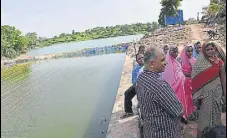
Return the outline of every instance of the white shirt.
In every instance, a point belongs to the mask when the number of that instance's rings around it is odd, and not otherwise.
[[[144,71],[144,67],[145,66],[141,67],[137,75],[137,79],[138,78],[140,74]],[[162,73],[159,73],[161,76],[162,78]]]

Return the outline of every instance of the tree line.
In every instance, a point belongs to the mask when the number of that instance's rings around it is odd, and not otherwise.
[[[28,34],[23,35],[21,31],[16,28],[17,27],[7,25],[1,26],[1,57],[14,58],[19,55],[26,52],[31,49],[38,48],[60,43],[73,42],[104,38],[122,36],[141,34],[145,34],[150,33],[154,31],[161,26],[156,22],[151,22],[153,23],[139,23],[128,25],[121,25],[102,27],[98,27],[91,29],[86,30],[83,32],[77,32],[73,29],[71,33],[63,33],[59,35],[57,35],[51,38],[41,37],[38,36],[36,32],[26,33]]]

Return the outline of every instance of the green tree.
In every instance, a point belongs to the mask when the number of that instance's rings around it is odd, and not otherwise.
[[[36,32],[27,33],[24,37],[21,32],[13,26],[9,26],[7,25],[1,26],[1,57],[3,56],[13,58],[17,56],[22,52],[24,53],[28,50],[36,47],[40,47],[49,46],[54,44],[61,43],[81,41],[95,39],[112,37],[139,34],[145,34],[148,32],[152,32],[156,30],[156,29],[160,27],[158,23],[154,22],[150,23],[137,23],[128,25],[128,24],[123,25],[119,25],[102,27],[97,27],[90,29],[85,30],[87,31],[81,32],[75,32],[75,30],[72,30],[72,33],[68,34],[66,33],[62,33],[51,38],[39,37],[38,36]]]
[[[60,43],[76,41],[81,41],[95,39],[111,37],[121,36],[139,34],[145,34],[148,32],[152,32],[156,29],[160,27],[157,22],[152,22],[154,23],[147,23],[145,24],[141,23],[137,23],[129,25],[128,24],[122,25],[111,26],[101,27],[97,27],[90,29],[88,29],[83,32],[75,32],[75,30],[72,30],[72,33],[68,34],[63,33],[58,36],[54,36],[53,38],[49,38],[42,41],[39,45],[42,46],[48,46],[53,44]]]
[[[210,4],[208,7],[207,12],[208,15],[215,15],[220,11],[223,6],[216,2],[213,2],[211,3]]]
[[[31,32],[33,33],[27,33],[25,36],[28,42],[28,48],[32,48],[31,49],[35,48],[38,44],[38,37],[36,32]]]
[[[29,44],[29,40],[24,36],[22,35],[21,31],[15,28],[14,26],[4,25],[5,26],[1,26],[1,58],[2,56],[10,58],[14,58],[19,55],[20,55],[21,52],[25,52],[27,49]]]
[[[10,57],[8,58],[13,58],[19,55],[22,50],[26,48],[27,48],[27,39],[22,35],[21,31],[20,31],[13,26],[5,25],[3,26],[1,26],[1,50],[2,50],[1,54],[3,54],[0,56]]]

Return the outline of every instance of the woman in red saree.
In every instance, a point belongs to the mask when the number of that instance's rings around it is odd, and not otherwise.
[[[182,61],[182,70],[186,78],[185,79],[184,87],[185,93],[185,98],[187,107],[184,108],[186,108],[185,117],[187,117],[188,118],[190,114],[192,114],[196,109],[196,108],[193,103],[192,92],[192,79],[191,81],[192,66],[196,61],[196,60],[193,56],[193,46],[185,46],[180,56]]]
[[[180,63],[180,59],[179,61],[177,60],[178,54],[178,48],[175,46],[171,46],[166,56],[166,60],[168,64],[166,66],[165,70],[162,74],[163,79],[172,87],[175,92],[176,96],[183,105],[184,107],[185,113],[188,113],[187,112],[187,105],[185,97],[185,91],[184,87],[185,77],[182,71],[182,67]],[[184,116],[182,117],[186,118],[186,114],[184,114]]]
[[[226,78],[224,63],[221,59],[226,59],[225,57],[219,58],[220,57],[220,53],[218,47],[214,42],[209,42],[211,43],[204,44],[202,48],[202,53],[198,56],[195,64],[193,65],[192,70],[192,87],[193,97],[195,100],[199,100],[201,104],[198,119],[198,137],[202,135],[201,134],[204,130],[204,129],[213,127],[217,125],[221,125],[222,124],[221,120],[222,104],[222,99],[223,95],[226,95]]]

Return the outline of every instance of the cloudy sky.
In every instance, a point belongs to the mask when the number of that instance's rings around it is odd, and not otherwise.
[[[41,36],[51,37],[51,36],[60,34],[61,33],[68,33],[73,30],[78,31],[83,31],[87,29],[99,26],[107,26],[121,24],[127,24],[139,22],[145,23],[148,22],[157,21],[161,6],[159,5],[160,0],[63,0],[2,0],[1,11],[1,21],[2,25],[12,25],[19,29],[24,33],[31,32],[37,32]],[[184,18],[186,19],[197,16],[197,12],[201,12],[201,8],[209,4],[209,0],[183,0],[181,8],[184,10]]]

